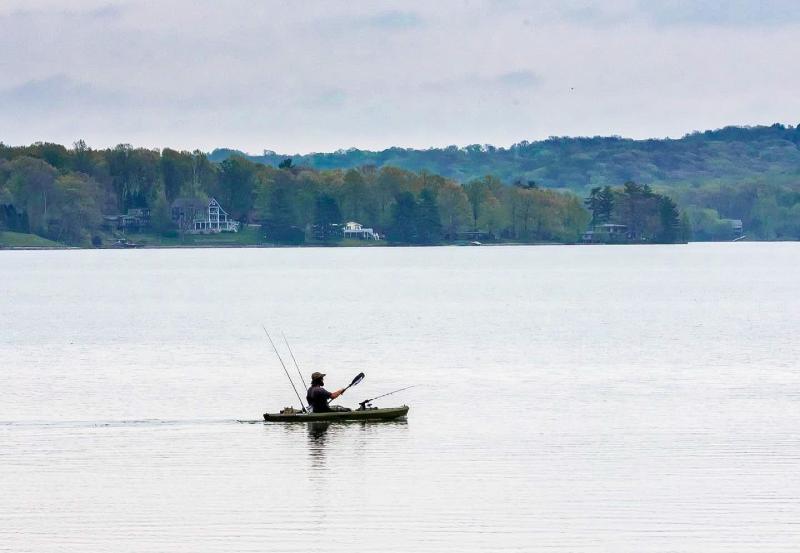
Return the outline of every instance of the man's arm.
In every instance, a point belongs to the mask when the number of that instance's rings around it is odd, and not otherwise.
[[[345,390],[343,387],[342,389],[340,389],[331,393],[330,395],[330,399],[332,400],[337,398],[343,394]]]

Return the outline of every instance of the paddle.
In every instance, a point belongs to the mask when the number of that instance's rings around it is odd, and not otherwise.
[[[344,389],[345,391],[351,387],[356,385],[360,383],[365,377],[365,374],[362,372],[355,376],[354,378],[348,386]]]
[[[356,375],[348,386],[342,390],[342,393],[351,387],[356,385],[360,383],[365,377],[365,374],[362,372],[357,375]],[[333,400],[329,400],[329,404],[331,401]]]

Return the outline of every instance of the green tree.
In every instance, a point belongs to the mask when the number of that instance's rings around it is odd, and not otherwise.
[[[464,187],[466,193],[472,210],[473,227],[476,231],[483,214],[484,205],[491,201],[493,209],[496,202],[496,197],[493,202],[491,199],[493,197],[492,190],[493,185],[498,184],[493,177],[487,176],[480,179],[473,180],[465,184]]]
[[[340,226],[342,222],[342,215],[337,201],[333,196],[326,194],[322,194],[316,199],[314,221],[317,237],[324,241],[338,240],[341,237]]]
[[[141,148],[135,149],[127,144],[121,144],[108,152],[107,159],[109,172],[118,203],[117,208],[124,213],[131,208],[141,208],[150,207],[151,202],[155,199],[160,183],[160,152]]]
[[[590,190],[589,196],[585,198],[584,203],[587,208],[590,212],[592,217],[590,222],[593,226],[600,223],[600,199],[601,187],[595,187]]]
[[[365,209],[367,201],[367,185],[363,176],[359,170],[351,169],[345,173],[341,194],[344,216],[349,220],[361,222],[365,221]]]
[[[416,226],[417,234],[416,239],[418,243],[425,244],[432,244],[437,243],[441,240],[442,234],[442,228],[438,204],[436,194],[430,189],[426,188],[421,191],[419,203],[416,209]]]
[[[266,238],[272,242],[291,244],[299,244],[304,242],[305,234],[296,224],[296,217],[289,187],[282,183],[272,187],[270,197],[268,212],[268,219],[265,226]]]
[[[673,243],[677,241],[680,235],[680,216],[676,204],[668,196],[658,196],[659,205],[660,231],[656,237],[657,241],[663,243]]]
[[[688,242],[692,240],[693,236],[691,224],[688,214],[685,210],[681,214],[681,218],[679,236],[679,240],[682,242]]]
[[[89,175],[93,174],[94,166],[94,161],[92,155],[92,151],[82,139],[75,142],[71,153],[72,159],[72,165],[74,170]]]
[[[598,194],[597,217],[597,224],[609,223],[611,220],[614,208],[614,195],[610,186],[606,186],[601,189]]]
[[[175,229],[176,225],[172,220],[168,200],[163,190],[157,197],[151,209],[151,223],[153,230],[159,233],[164,233]]]
[[[402,192],[409,190],[410,178],[410,172],[394,167],[388,166],[381,169],[377,175],[376,184],[376,208],[379,228],[388,228],[392,223],[392,212],[391,207],[395,202],[397,195]]]
[[[510,191],[512,208],[509,212],[509,222],[512,228],[514,236],[522,240],[529,241],[535,239],[539,224],[537,220],[540,216],[538,206],[540,194],[537,190],[525,188],[516,188]]]
[[[50,212],[53,208],[56,192],[55,180],[58,172],[44,160],[21,156],[7,164],[7,170],[9,174],[8,187],[14,205],[27,214],[30,228],[32,232],[44,236],[48,234],[48,226],[50,218]]]
[[[483,201],[479,218],[477,222],[477,227],[484,229],[496,238],[500,235],[503,229],[507,227],[509,223],[507,214],[499,200],[492,194],[488,194],[487,198]]]
[[[49,237],[55,240],[74,244],[89,243],[92,231],[101,225],[102,216],[97,200],[99,193],[98,185],[92,178],[80,173],[73,173],[57,177],[55,184],[52,206],[48,214],[47,228]]]
[[[409,192],[401,192],[396,196],[396,200],[391,209],[392,215],[392,223],[389,229],[388,237],[392,242],[413,243],[417,241],[417,230],[416,226],[417,218],[417,204],[413,195]]]
[[[469,201],[463,188],[458,184],[446,179],[437,190],[437,199],[441,220],[441,227],[446,239],[454,240],[457,236],[458,232],[469,227],[471,216]]]
[[[193,174],[193,162],[192,155],[185,152],[178,152],[172,149],[164,148],[161,153],[160,166],[166,203],[170,203],[180,196],[183,190],[185,190],[191,182]]]
[[[255,204],[256,184],[256,165],[243,157],[235,156],[225,160],[220,165],[219,186],[219,193],[214,195],[228,213],[235,219],[248,222],[250,213]]]

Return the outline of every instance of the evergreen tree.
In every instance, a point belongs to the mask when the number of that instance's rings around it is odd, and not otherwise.
[[[295,225],[295,215],[292,201],[287,187],[283,186],[276,186],[271,190],[268,214],[268,220],[265,226],[266,236],[268,240],[280,243],[295,244],[299,244],[305,241],[304,232]]]
[[[660,232],[656,237],[657,241],[663,243],[673,243],[678,240],[681,226],[680,217],[676,204],[667,196],[659,196],[659,215],[661,226]]]
[[[402,192],[396,196],[395,201],[391,209],[392,215],[392,222],[388,234],[389,239],[394,242],[413,243],[417,240],[416,218],[417,205],[413,195],[409,192]]]
[[[417,242],[424,244],[431,244],[439,242],[442,237],[442,227],[436,193],[430,189],[426,188],[420,192],[420,199],[416,212]]]
[[[325,241],[335,240],[341,237],[339,226],[342,224],[342,217],[338,202],[333,196],[326,194],[322,194],[316,199],[314,217],[315,231],[315,236],[319,239]]]
[[[589,196],[584,199],[584,204],[591,214],[591,225],[594,226],[600,223],[600,199],[601,187],[595,187],[591,189]]]
[[[684,210],[681,215],[680,230],[679,237],[681,242],[689,242],[692,238],[692,229],[690,219],[688,213]]]
[[[605,186],[598,194],[598,224],[610,223],[614,207],[614,195],[610,186]]]

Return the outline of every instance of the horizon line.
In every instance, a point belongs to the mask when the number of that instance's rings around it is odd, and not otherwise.
[[[270,155],[289,157],[295,156],[300,157],[324,154],[334,154],[355,151],[378,153],[393,149],[423,151],[440,150],[455,147],[460,150],[473,146],[490,147],[500,150],[506,150],[523,143],[533,144],[562,139],[614,139],[641,142],[654,140],[658,141],[681,140],[696,134],[702,134],[708,132],[716,132],[730,128],[747,129],[771,128],[779,125],[785,129],[800,128],[800,122],[795,127],[792,123],[775,122],[771,123],[739,124],[728,124],[720,127],[703,129],[695,129],[684,133],[679,136],[649,136],[639,137],[616,134],[599,135],[550,135],[546,138],[524,139],[504,145],[497,145],[489,143],[448,144],[432,145],[423,147],[394,145],[378,148],[352,146],[328,150],[310,150],[303,153],[298,152],[290,153],[281,152],[264,147],[260,153],[253,153],[233,146],[216,146],[210,149],[206,149],[198,147],[188,148],[169,146],[148,146],[134,145],[128,142],[121,142],[99,146],[87,145],[92,150],[112,149],[121,145],[128,145],[136,149],[158,150],[171,149],[177,151],[193,152],[198,150],[206,154],[211,154],[216,151],[225,150],[237,152],[249,157],[263,157]],[[22,148],[39,144],[58,144],[69,149],[67,144],[45,140],[37,140],[27,144],[8,144],[0,139],[0,145],[9,148]],[[69,145],[73,145],[84,138],[77,138]]]

